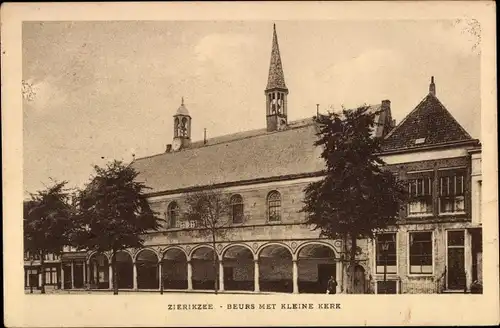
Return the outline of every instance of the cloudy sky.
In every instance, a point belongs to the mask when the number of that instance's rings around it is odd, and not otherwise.
[[[133,152],[137,158],[163,152],[166,144],[172,141],[172,118],[183,97],[193,119],[193,139],[202,139],[204,127],[209,137],[265,126],[265,101],[264,94],[270,57],[273,21],[248,22],[130,21],[126,22],[24,22],[23,27],[23,78],[35,94],[25,99],[23,108],[24,164],[24,192],[33,192],[50,182],[50,178],[69,181],[73,187],[88,181],[93,164],[102,165],[112,159],[130,160]],[[321,109],[347,107],[390,99],[394,118],[399,121],[414,108],[427,93],[430,76],[435,75],[437,96],[473,137],[480,137],[480,53],[476,37],[470,33],[466,24],[452,21],[276,21],[286,82],[289,89],[289,120],[313,116],[318,102]]]

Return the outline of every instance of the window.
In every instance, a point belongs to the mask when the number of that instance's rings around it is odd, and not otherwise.
[[[181,135],[181,129],[180,122],[178,118],[175,118],[175,137],[177,137]]]
[[[36,269],[27,269],[26,271],[26,275],[25,286],[28,287],[38,287],[39,282],[39,278],[38,270]]]
[[[187,119],[186,117],[182,118],[181,133],[180,137],[181,136],[186,137],[188,136],[187,125]]]
[[[409,179],[408,188],[410,199],[408,207],[408,215],[425,215],[432,214],[432,179],[429,177],[424,177],[422,178]]]
[[[464,207],[465,200],[464,197],[464,171],[456,172],[451,172],[443,173],[447,175],[445,175],[440,177],[440,181],[439,185],[440,189],[439,206],[440,213],[457,213],[464,212],[465,208]]]
[[[231,212],[232,222],[235,223],[242,223],[243,221],[243,200],[241,196],[239,195],[233,195],[230,200],[231,206]]]
[[[268,206],[268,218],[269,222],[277,222],[281,221],[281,197],[279,192],[275,191],[271,191],[268,196],[267,200]]]
[[[174,201],[175,202],[171,202],[168,207],[168,218],[169,226],[170,228],[174,228],[178,227],[178,220],[179,212],[179,208],[176,202]]]
[[[410,240],[410,274],[432,274],[433,270],[432,263],[433,265],[432,246],[432,232],[413,232],[409,234]]]
[[[46,284],[50,285],[54,285],[57,284],[58,281],[57,276],[57,268],[55,267],[46,267],[45,270],[45,280]]]
[[[384,266],[386,270],[386,273],[393,274],[397,273],[397,258],[396,237],[396,233],[385,233],[377,235],[376,243],[376,273],[384,274]],[[384,246],[388,247],[384,251]]]
[[[389,280],[391,281],[377,281],[377,294],[397,294],[397,281],[393,280]]]

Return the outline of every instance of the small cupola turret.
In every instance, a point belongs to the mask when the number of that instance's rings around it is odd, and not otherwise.
[[[182,98],[180,107],[178,108],[174,117],[174,136],[172,144],[172,150],[177,151],[183,148],[188,147],[191,141],[191,117],[184,103],[184,98]]]

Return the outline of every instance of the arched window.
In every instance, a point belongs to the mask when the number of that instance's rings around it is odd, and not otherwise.
[[[187,118],[185,117],[183,118],[182,119],[182,127],[181,125],[182,136],[185,137],[188,135],[187,128]]]
[[[271,191],[268,195],[267,199],[268,211],[268,220],[271,222],[276,222],[281,221],[281,197],[279,192],[277,191]]]
[[[235,223],[242,223],[243,221],[243,200],[241,196],[241,195],[236,194],[238,195],[233,195],[230,200],[231,208],[231,212],[232,222]]]
[[[180,126],[180,122],[178,117],[176,117],[174,122],[175,128],[175,133],[174,137],[176,137],[180,136],[181,131]]]
[[[168,217],[169,227],[172,228],[176,228],[178,224],[179,208],[178,204],[174,201],[175,202],[171,202],[168,207]]]

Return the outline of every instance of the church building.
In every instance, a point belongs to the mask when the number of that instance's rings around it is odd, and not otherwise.
[[[320,239],[319,231],[305,224],[305,214],[300,212],[303,205],[304,189],[309,183],[321,179],[325,167],[320,148],[314,145],[318,128],[314,117],[295,121],[288,120],[288,90],[282,65],[277,33],[274,26],[268,79],[262,102],[262,115],[266,115],[266,127],[197,141],[191,139],[192,117],[183,98],[172,119],[174,138],[163,153],[138,159],[132,164],[140,174],[138,178],[151,188],[148,197],[152,206],[166,221],[164,228],[145,236],[145,248],[120,252],[117,256],[119,289],[212,290],[216,274],[212,260],[214,251],[218,259],[220,291],[312,293],[325,293],[327,281],[332,275],[338,283],[337,294],[351,289],[356,293],[435,293],[469,291],[473,281],[482,281],[481,202],[481,144],[466,132],[438,99],[434,78],[420,103],[398,124],[392,119],[390,100],[383,100],[370,108],[380,112],[374,134],[383,138],[383,151],[381,155],[387,164],[386,168],[402,179],[408,181],[410,201],[401,212],[398,224],[372,240],[359,240],[358,263],[355,268],[355,286],[348,286],[348,262],[344,261],[345,250],[341,240]],[[213,250],[210,238],[198,233],[199,227],[183,218],[187,193],[209,189],[221,190],[230,199],[231,211],[226,233]],[[66,252],[61,259],[67,271],[61,270],[61,277],[74,276],[76,271],[89,289],[111,289],[110,254],[88,253],[77,259]]]

